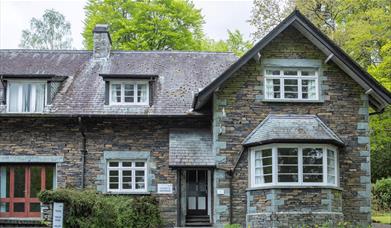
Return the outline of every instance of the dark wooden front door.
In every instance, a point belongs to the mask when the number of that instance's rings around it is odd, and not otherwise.
[[[208,174],[207,170],[186,170],[187,195],[187,215],[207,215],[208,201]]]

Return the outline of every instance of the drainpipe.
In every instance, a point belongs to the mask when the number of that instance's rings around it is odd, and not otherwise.
[[[231,215],[229,216],[230,218],[229,220],[231,225],[233,221],[233,193],[232,188],[233,190],[232,184],[233,174],[234,174],[232,169],[227,172],[227,173],[229,176],[229,184],[230,194],[229,199],[230,205],[230,209],[229,214]]]
[[[82,137],[82,145],[80,150],[81,154],[81,165],[82,163],[81,172],[82,172],[81,187],[83,190],[85,187],[85,167],[87,150],[86,147],[86,140],[85,129],[83,124],[82,119],[81,117],[78,117],[79,129],[80,132]]]

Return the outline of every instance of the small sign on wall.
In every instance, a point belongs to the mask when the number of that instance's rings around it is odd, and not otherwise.
[[[173,192],[173,185],[171,184],[158,184],[157,187],[157,193],[160,194],[172,194]]]
[[[57,202],[53,203],[53,228],[62,228],[63,226],[63,216],[64,204],[62,203],[55,203]]]

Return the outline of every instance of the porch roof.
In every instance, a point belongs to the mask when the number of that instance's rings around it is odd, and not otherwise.
[[[343,146],[344,142],[328,127],[315,115],[280,115],[270,114],[249,134],[243,142],[243,146],[252,146],[273,143],[324,143],[333,144],[339,146]]]
[[[174,167],[206,167],[215,165],[215,161],[214,157],[212,153],[212,135],[210,129],[195,129],[187,128],[185,129],[170,129],[169,140],[169,166]]]

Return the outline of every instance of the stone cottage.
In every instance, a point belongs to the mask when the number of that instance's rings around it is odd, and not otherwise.
[[[94,51],[0,50],[0,224],[40,221],[42,213],[37,194],[40,190],[65,187],[93,188],[106,194],[124,194],[134,198],[140,195],[153,195],[157,197],[166,226],[221,226],[235,222],[246,227],[281,227],[343,222],[364,225],[371,223],[368,117],[383,111],[391,101],[391,94],[322,33],[299,12],[295,11],[239,59],[230,53],[167,51],[111,51],[111,42],[107,25],[97,25],[94,31]]]

